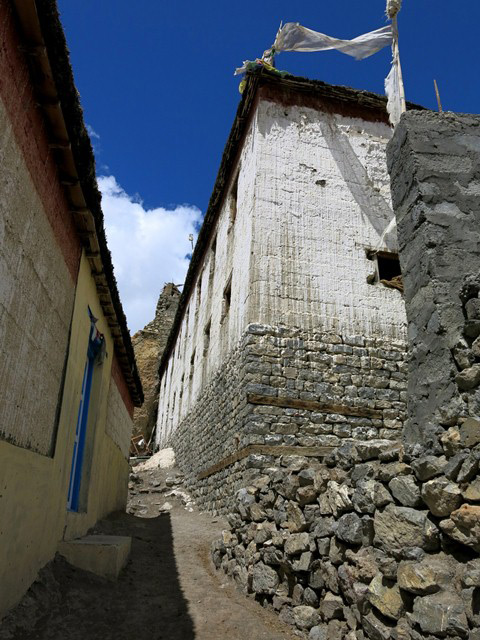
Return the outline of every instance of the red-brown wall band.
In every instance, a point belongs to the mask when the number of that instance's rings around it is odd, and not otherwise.
[[[20,148],[30,175],[40,199],[73,281],[77,280],[81,254],[81,244],[75,229],[64,191],[58,179],[56,166],[49,145],[41,110],[36,101],[27,63],[21,48],[22,44],[18,34],[12,6],[8,0],[0,0],[0,96],[4,103],[12,125],[16,141]]]
[[[131,418],[133,419],[134,405],[127,385],[121,369],[120,364],[117,357],[114,352],[111,373],[112,377],[115,382],[126,408]]]

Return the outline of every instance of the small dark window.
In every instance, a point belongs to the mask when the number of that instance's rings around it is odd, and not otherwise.
[[[236,177],[233,183],[230,194],[229,203],[229,224],[228,231],[230,232],[234,225],[237,214],[238,187],[239,173],[237,173]]]
[[[203,271],[198,278],[197,291],[197,311],[201,302],[202,286],[202,285]]]
[[[212,291],[212,287],[214,278],[215,268],[216,247],[217,241],[216,236],[212,243],[210,253],[210,261],[209,276],[209,280],[208,284],[209,288],[207,295],[211,297]]]
[[[203,353],[204,357],[206,357],[208,353],[210,343],[211,323],[211,319],[210,319],[205,327],[204,332],[204,348]]]
[[[373,262],[375,267],[374,273],[371,273],[367,278],[367,283],[372,284],[380,283],[385,286],[403,291],[403,284],[399,258],[397,253],[368,251],[367,258]]]
[[[231,294],[232,276],[231,274],[224,289],[223,296],[222,316],[221,320],[223,321],[228,314],[230,308],[231,302]]]
[[[194,350],[191,356],[190,363],[190,369],[189,378],[190,382],[192,381],[194,374],[195,359],[196,351]]]
[[[401,276],[401,272],[399,258],[398,254],[382,252],[377,254],[377,264],[378,268],[379,280],[392,280],[396,277]]]

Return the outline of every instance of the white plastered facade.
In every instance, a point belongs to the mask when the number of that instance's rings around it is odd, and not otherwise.
[[[217,224],[191,294],[176,341],[160,383],[157,443],[164,446],[179,423],[184,419],[211,378],[239,342],[249,324],[297,327],[307,332],[330,331],[349,336],[380,337],[401,341],[405,338],[406,319],[403,300],[399,292],[379,284],[367,284],[367,278],[374,270],[374,263],[367,258],[367,250],[396,252],[396,229],[383,235],[393,217],[385,152],[392,131],[387,124],[325,112],[307,106],[287,106],[268,100],[259,100],[236,165],[232,172]],[[238,182],[236,219],[231,225],[231,199],[237,174]],[[230,310],[225,314],[225,289],[231,276]],[[210,322],[210,336],[206,337],[205,331]]]

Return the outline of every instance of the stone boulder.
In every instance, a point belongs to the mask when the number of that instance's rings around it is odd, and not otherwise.
[[[450,514],[450,519],[440,522],[440,526],[443,532],[456,541],[474,549],[475,551],[480,552],[480,506],[475,505],[463,504],[460,508]]]
[[[428,633],[442,637],[444,636],[467,637],[468,631],[468,625],[464,601],[457,594],[452,591],[443,591],[434,594],[416,598],[413,608],[412,620],[418,624],[424,633]]]
[[[442,553],[438,555],[427,555],[423,560],[414,562],[408,561],[403,561],[399,563],[397,574],[397,578],[399,587],[404,590],[417,595],[425,595],[435,593],[442,588],[449,589],[455,576],[456,570],[455,561],[451,558]]]
[[[426,550],[435,550],[438,546],[438,530],[434,523],[428,518],[428,512],[407,507],[401,507],[390,504],[382,511],[376,511],[374,518],[375,544],[389,552],[399,553],[407,547],[419,547]]]
[[[304,630],[309,630],[313,627],[317,625],[320,619],[319,615],[316,609],[312,607],[304,605],[294,607],[293,612],[293,616],[295,624],[299,629]]]
[[[254,593],[260,594],[273,595],[275,592],[279,584],[279,577],[276,571],[270,567],[260,562],[255,565],[253,570],[252,589]]]
[[[380,572],[374,577],[369,586],[368,593],[368,598],[371,604],[382,614],[388,618],[398,620],[402,615],[404,611],[404,602],[398,585],[386,580]]]
[[[429,508],[432,514],[438,517],[444,517],[448,515],[459,507],[462,501],[461,491],[457,484],[450,482],[446,477],[439,477],[431,480],[425,483],[422,488],[422,498]]]

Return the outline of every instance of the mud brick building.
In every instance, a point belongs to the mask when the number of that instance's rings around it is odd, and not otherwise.
[[[160,367],[160,389],[157,446],[174,445],[179,462],[203,507],[215,510],[228,510],[229,499],[249,474],[288,452],[319,457],[346,441],[399,438],[406,402],[405,315],[400,276],[385,151],[391,132],[382,96],[264,71],[247,73],[247,82],[224,153],[205,220],[197,242],[171,334]]]
[[[118,295],[105,233],[91,145],[86,131],[56,5],[53,0],[0,0],[0,398],[0,616],[21,598],[40,568],[53,558],[61,541],[82,536],[103,516],[125,506],[128,480],[128,455],[134,406],[140,406],[143,397],[126,321]]]

